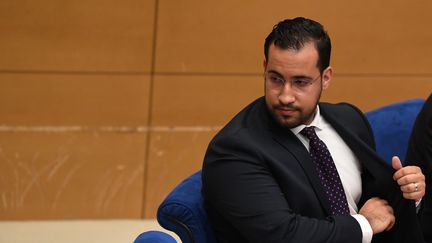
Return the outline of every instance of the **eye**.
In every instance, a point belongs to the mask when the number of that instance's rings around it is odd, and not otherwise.
[[[297,79],[293,80],[293,85],[297,86],[298,87],[304,87],[308,86],[311,82],[311,81],[303,79]]]
[[[276,84],[283,84],[285,82],[284,79],[278,76],[274,75],[270,75],[269,78],[270,81]]]

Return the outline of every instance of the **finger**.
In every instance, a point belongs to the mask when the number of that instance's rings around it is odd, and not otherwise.
[[[386,217],[387,222],[388,220],[388,225],[386,229],[385,229],[386,231],[390,230],[393,226],[395,222],[394,212],[392,207],[391,206],[387,206],[386,209],[389,215],[387,216],[389,217]]]
[[[418,191],[420,188],[420,187],[417,183],[417,187],[415,183],[410,183],[405,185],[400,186],[400,188],[403,193],[410,193]]]
[[[397,156],[393,156],[392,159],[392,166],[396,171],[402,168],[403,167],[399,157]]]
[[[413,189],[411,188],[412,186],[411,184],[407,184],[407,185],[400,186],[401,191],[404,193],[409,193],[413,192]]]
[[[411,183],[401,186],[400,187],[402,192],[407,193],[420,192],[424,190],[425,188],[425,184],[421,182],[414,182],[416,183]]]
[[[417,201],[424,197],[424,191],[418,191],[420,192],[407,193],[403,193],[403,196],[405,199]]]
[[[373,197],[368,200],[370,201],[378,201],[383,200],[377,197]]]
[[[403,194],[404,198],[409,199],[415,200],[417,201],[421,199],[425,194],[425,184],[421,183],[418,183],[417,186],[417,191],[414,182],[412,186],[409,186],[408,192],[403,192]]]
[[[389,219],[390,221],[389,225],[386,229],[386,231],[388,231],[394,226],[395,222],[395,218],[392,214],[392,217]]]
[[[399,179],[404,174],[403,172],[405,171],[399,172],[403,167],[401,162],[398,156],[393,156],[392,159],[392,164],[393,170],[394,168],[396,172],[394,173],[393,178],[395,180]]]
[[[397,183],[401,186],[406,185],[413,183],[424,183],[424,181],[425,179],[423,174],[409,174],[407,175],[406,175],[397,179]]]
[[[389,205],[387,201],[383,199],[379,198],[377,198],[377,203],[378,201],[381,205],[382,206],[388,206]],[[390,205],[389,207],[391,208]]]
[[[406,175],[411,174],[422,174],[420,168],[416,166],[407,166],[400,169],[395,172],[393,178],[396,180]]]
[[[410,173],[419,173],[421,172],[421,168],[417,166],[406,166],[401,169],[405,172],[404,173],[412,174]]]
[[[392,215],[394,214],[393,207],[392,208],[389,204],[387,207],[388,212]]]

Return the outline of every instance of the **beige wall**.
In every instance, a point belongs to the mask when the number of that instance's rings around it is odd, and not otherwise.
[[[240,108],[262,94],[262,41],[276,22],[282,19],[302,15],[318,20],[325,25],[332,38],[333,46],[332,64],[335,74],[332,85],[324,94],[323,100],[332,102],[349,101],[366,111],[390,103],[412,98],[425,98],[432,90],[432,34],[429,30],[431,2],[426,0],[410,2],[400,0],[366,1],[278,1],[126,0],[122,1],[104,0],[43,0],[39,1],[3,0],[0,4],[0,180],[0,219],[121,218],[155,217],[157,206],[170,190],[185,177],[200,169],[202,158],[209,140]]]

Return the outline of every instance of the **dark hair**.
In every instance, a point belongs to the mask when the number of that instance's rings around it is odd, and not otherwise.
[[[331,40],[321,24],[315,21],[301,17],[298,17],[293,19],[287,19],[280,22],[274,26],[272,31],[265,40],[264,49],[265,59],[268,60],[268,54],[270,45],[274,43],[278,47],[284,49],[300,50],[304,45],[310,42],[314,43],[318,53],[318,59],[317,66],[321,73],[330,65],[331,45]]]

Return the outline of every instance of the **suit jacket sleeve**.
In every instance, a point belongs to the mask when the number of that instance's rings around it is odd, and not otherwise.
[[[426,101],[422,109],[418,115],[415,122],[410,139],[406,159],[406,163],[419,166],[426,177],[426,194],[423,199],[421,208],[418,214],[419,216],[422,229],[427,242],[432,242],[432,231],[430,230],[432,227],[432,94]]]

